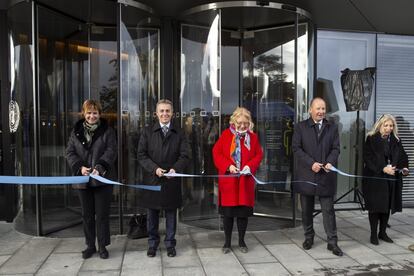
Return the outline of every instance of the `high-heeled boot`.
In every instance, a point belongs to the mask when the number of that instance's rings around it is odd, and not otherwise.
[[[224,254],[228,254],[231,250],[231,241],[233,226],[234,218],[232,217],[228,217],[224,216],[223,220],[223,224],[225,237],[225,243],[222,249],[222,250]]]
[[[377,231],[378,227],[379,213],[377,213],[369,212],[368,216],[369,218],[371,234],[370,238],[370,242],[375,245],[377,245],[379,244]]]
[[[384,241],[389,243],[393,243],[393,240],[386,234],[386,230],[389,218],[389,213],[381,213],[380,215],[379,213],[380,226],[379,235],[378,233],[378,238]]]

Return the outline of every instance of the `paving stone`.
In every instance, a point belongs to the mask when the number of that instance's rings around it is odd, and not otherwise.
[[[6,241],[2,240],[1,242],[0,240],[0,255],[11,255],[13,254],[23,246],[27,241]]]
[[[83,251],[86,247],[84,238],[63,238],[60,243],[54,251],[54,253],[78,253],[80,257],[81,255],[81,251]]]
[[[352,236],[353,239],[358,241],[361,244],[365,245],[365,246],[370,248],[375,251],[385,255],[389,254],[393,254],[406,253],[406,248],[404,248],[394,243],[387,243],[383,241],[379,240],[380,244],[379,245],[375,245],[371,244],[369,240],[370,236],[370,233],[360,228],[355,228],[353,229],[344,229],[341,231],[347,231],[349,236]],[[393,234],[390,234],[390,237],[393,238]]]
[[[222,247],[224,243],[224,233],[222,232],[215,231],[213,232],[201,233],[199,232],[190,234],[192,238],[195,243],[196,248],[203,248]]]
[[[77,275],[82,264],[83,260],[80,254],[76,253],[58,253],[56,254],[51,254],[44,264],[40,268],[36,275],[39,276],[55,276],[60,274],[67,276],[73,275]]]
[[[166,276],[202,276],[206,275],[203,270],[201,266],[199,267],[185,267],[187,268],[181,267],[173,267],[165,268],[164,271],[163,275]]]
[[[276,260],[264,246],[256,240],[256,238],[252,236],[245,238],[245,240],[247,245],[249,249],[248,253],[242,253],[239,248],[239,246],[233,246],[233,252],[237,257],[241,264],[255,264],[273,262],[271,263],[276,262]]]
[[[261,263],[259,264],[245,264],[244,267],[249,274],[251,276],[265,276],[270,275],[279,276],[283,276],[292,275],[279,263]]]
[[[414,259],[414,254],[410,253],[406,254],[402,254],[390,255],[387,257],[407,268],[412,268],[410,269],[414,270]],[[413,272],[412,275],[414,275],[414,271]]]
[[[322,269],[323,267],[309,255],[303,250],[294,244],[279,244],[275,245],[267,245],[268,250],[274,255],[279,262],[281,264],[291,273],[297,275],[315,275],[319,275],[316,271]]]
[[[3,255],[1,256],[0,257],[0,266],[8,260],[12,255]]]
[[[0,270],[0,274],[25,274],[35,273],[42,264],[51,253],[52,251],[60,241],[59,239],[41,238],[33,238],[29,241],[22,247],[10,258],[1,266]]]
[[[359,263],[351,258],[347,257],[348,256],[344,256],[342,257],[335,258],[329,259],[319,259],[318,262],[322,264],[325,268],[321,271],[325,271],[328,275],[353,275],[359,273],[365,273],[369,272],[369,269]]]
[[[158,250],[156,256],[152,258],[147,257],[146,251],[126,251],[122,265],[121,276],[125,276],[145,275],[153,276],[162,275],[162,266],[160,253]]]
[[[111,240],[111,245],[107,247],[109,254],[109,259],[100,259],[97,253],[91,258],[85,260],[81,268],[81,271],[94,271],[105,270],[103,271],[110,270],[121,270],[122,261],[126,244],[126,236],[113,236]]]
[[[263,231],[261,232],[255,232],[254,234],[255,236],[262,244],[267,245],[276,244],[287,243],[291,243],[292,241],[281,231]]]
[[[221,252],[221,248],[201,248],[197,250],[201,260],[201,262],[207,275],[223,275],[224,272],[226,276],[231,275],[248,275],[248,274],[238,261],[236,257],[234,256],[232,252],[228,254],[224,254]]]
[[[381,270],[386,269],[392,269],[401,270],[403,267],[385,256],[366,246],[357,242],[345,241],[342,245],[343,251],[350,257],[364,266],[369,267],[370,271],[376,272],[381,269]]]
[[[165,268],[174,267],[201,267],[201,265],[199,257],[198,257],[196,249],[192,246],[184,243],[178,243],[176,249],[177,253],[176,257],[168,257],[167,254],[167,250],[161,250],[163,267]]]
[[[143,238],[139,239],[128,239],[126,249],[126,251],[140,251],[147,250],[148,248],[148,238]]]
[[[120,271],[116,270],[104,270],[100,271],[89,271],[79,272],[78,276],[118,276],[120,275]],[[135,275],[137,275],[136,273]]]

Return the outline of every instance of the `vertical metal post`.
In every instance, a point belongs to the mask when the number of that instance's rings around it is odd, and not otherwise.
[[[298,14],[296,14],[295,23],[295,32],[294,55],[294,84],[296,95],[295,100],[296,98],[295,105],[295,120],[296,124],[299,120],[300,112],[299,104],[300,105],[299,93],[297,87],[298,87],[297,83],[298,51],[298,39],[297,39],[299,34],[298,29]],[[296,201],[297,195],[293,191],[293,189],[291,185],[292,195],[292,223],[294,228],[296,225],[296,205],[297,207]],[[293,161],[293,166],[295,166],[295,164]],[[294,168],[293,171],[294,173]]]
[[[40,146],[39,142],[40,128],[40,123],[39,119],[40,117],[39,102],[40,96],[38,83],[38,68],[39,64],[38,29],[38,19],[37,6],[34,1],[31,2],[32,8],[32,43],[33,47],[32,54],[33,60],[32,67],[33,71],[32,75],[33,79],[33,115],[34,127],[33,125],[34,133],[34,172],[35,176],[39,176],[40,172]],[[36,198],[36,232],[38,236],[43,236],[42,217],[42,201],[41,186],[37,184],[35,188]]]
[[[118,152],[118,181],[122,183],[123,178],[122,142],[122,132],[123,128],[122,123],[122,95],[121,97],[122,91],[122,82],[121,75],[122,77],[121,43],[121,26],[122,14],[121,3],[117,3],[117,56],[118,64],[117,62],[118,70],[118,81],[117,102],[118,108],[117,115],[118,113],[117,120],[117,124]],[[119,187],[118,213],[119,215],[119,230],[120,234],[123,234],[123,195],[124,191],[123,187]]]

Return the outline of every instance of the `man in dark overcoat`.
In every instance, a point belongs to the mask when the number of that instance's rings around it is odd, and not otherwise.
[[[337,244],[337,236],[336,221],[334,207],[334,196],[336,193],[336,173],[330,171],[331,166],[337,166],[337,163],[340,151],[340,146],[338,128],[336,124],[329,122],[325,119],[326,111],[326,102],[321,98],[317,97],[311,101],[309,110],[310,118],[295,125],[292,144],[292,150],[294,155],[295,169],[295,181],[293,187],[294,193],[300,193],[300,197],[302,212],[302,221],[304,230],[305,240],[303,243],[303,249],[308,250],[312,247],[314,240],[313,217],[315,196],[319,197],[323,219],[323,223],[327,238],[328,244],[327,249],[331,251],[338,256],[342,256],[343,253]]]
[[[158,101],[156,108],[156,113],[158,120],[153,126],[145,128],[139,140],[138,151],[138,159],[140,164],[144,170],[144,183],[148,185],[161,185],[161,191],[146,191],[144,196],[141,200],[141,205],[148,208],[147,225],[149,238],[148,243],[149,247],[147,253],[148,257],[154,257],[160,242],[160,238],[158,230],[159,226],[159,216],[160,210],[164,210],[166,221],[166,236],[164,242],[167,249],[167,255],[173,258],[176,254],[176,241],[175,237],[177,221],[176,213],[178,208],[181,207],[182,201],[181,182],[179,178],[168,178],[163,175],[166,173],[183,173],[189,161],[189,150],[187,138],[183,130],[171,121],[173,110],[172,102],[168,100],[163,99]]]

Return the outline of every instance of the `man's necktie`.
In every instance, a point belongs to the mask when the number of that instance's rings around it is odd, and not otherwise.
[[[320,137],[321,133],[322,127],[321,123],[317,123],[316,126],[317,124],[317,131],[318,139]]]
[[[165,125],[163,126],[162,127],[162,131],[164,135],[165,136],[166,136],[168,131],[168,127]]]

